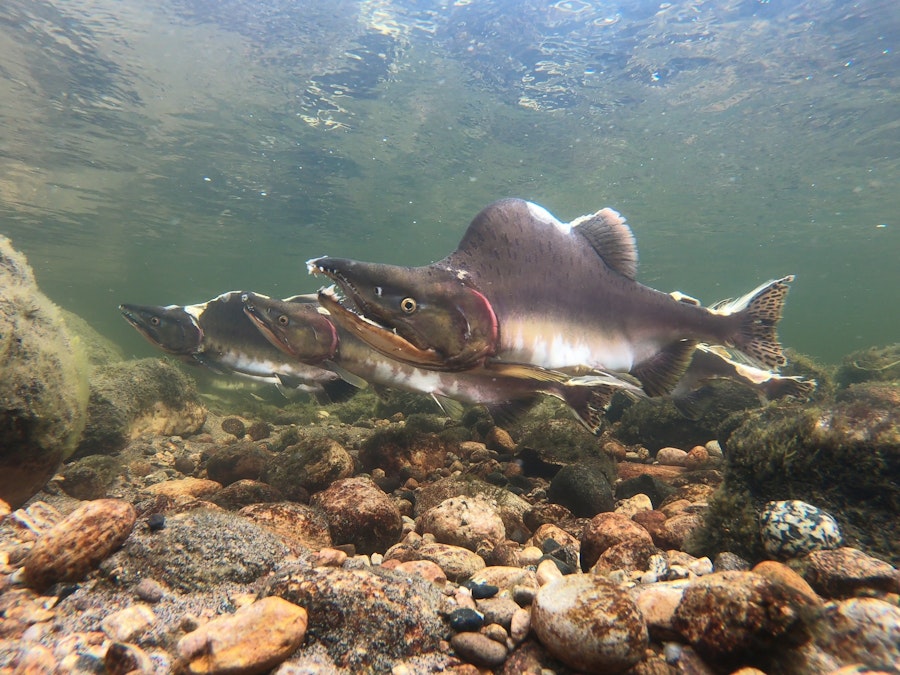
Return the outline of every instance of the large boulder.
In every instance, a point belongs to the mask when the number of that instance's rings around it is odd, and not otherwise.
[[[59,310],[39,290],[25,256],[13,249],[9,240],[0,235],[0,498],[14,507],[19,506],[39,490],[55,472],[62,461],[72,454],[84,427],[88,395],[87,366],[76,341],[69,336]]]

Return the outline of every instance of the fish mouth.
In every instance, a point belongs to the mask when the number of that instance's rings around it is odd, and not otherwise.
[[[334,321],[347,330],[355,334],[372,348],[393,359],[417,366],[427,366],[437,370],[443,370],[446,366],[445,359],[436,350],[419,348],[401,336],[393,329],[387,327],[362,314],[358,308],[351,303],[336,284],[318,290],[319,304],[328,311]],[[341,282],[338,278],[332,277],[336,281]],[[329,276],[327,271],[322,272]]]
[[[144,329],[142,323],[130,305],[120,304],[118,308],[124,319],[134,328],[143,333]]]

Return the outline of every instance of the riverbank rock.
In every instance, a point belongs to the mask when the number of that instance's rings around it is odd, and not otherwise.
[[[199,431],[206,418],[206,408],[202,405],[192,380],[175,366],[162,359],[143,359],[113,364],[96,369],[90,380],[90,398],[88,408],[88,422],[75,454],[79,456],[94,454],[116,454],[131,440],[143,434],[174,435],[188,435]]]
[[[14,508],[22,504],[42,487],[66,458],[72,454],[84,429],[88,396],[87,379],[87,363],[76,340],[70,337],[60,312],[39,290],[25,256],[14,250],[6,237],[0,236],[0,497]]]

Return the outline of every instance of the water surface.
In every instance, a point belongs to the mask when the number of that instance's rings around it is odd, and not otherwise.
[[[138,356],[155,353],[118,317],[117,303],[186,304],[240,287],[280,296],[315,290],[319,282],[306,275],[304,260],[325,254],[403,264],[424,264],[451,252],[472,216],[494,199],[512,195],[540,202],[564,221],[609,205],[626,215],[637,237],[641,257],[640,280],[662,290],[680,290],[708,302],[743,293],[769,277],[797,274],[781,332],[785,345],[828,361],[863,347],[900,339],[900,94],[900,10],[893,0],[657,2],[430,1],[162,0],[4,0],[0,15],[0,230],[27,254],[44,292]]]

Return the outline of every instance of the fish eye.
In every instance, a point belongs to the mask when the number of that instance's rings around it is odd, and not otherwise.
[[[288,326],[290,322],[289,318],[286,314],[282,314],[278,316],[277,320],[280,326]]]
[[[149,324],[152,326],[156,327],[160,325],[160,321],[159,317],[155,316],[152,316],[149,320]]]
[[[411,297],[404,297],[400,302],[400,307],[403,312],[407,314],[411,314],[417,310],[417,304],[415,299]]]

